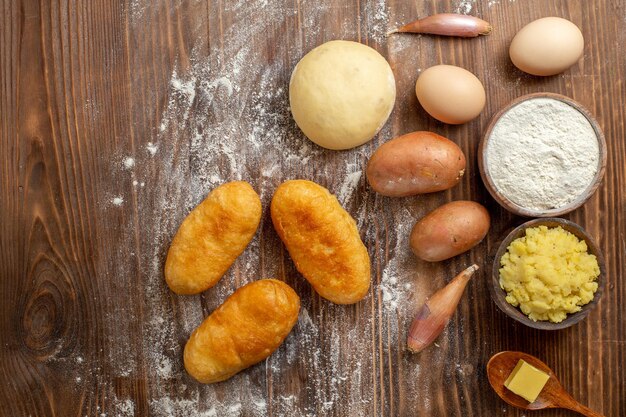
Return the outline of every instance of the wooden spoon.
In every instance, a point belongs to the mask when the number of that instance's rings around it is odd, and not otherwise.
[[[491,386],[502,399],[509,404],[524,410],[536,410],[550,408],[559,408],[572,410],[589,417],[604,417],[604,416],[579,403],[567,393],[561,385],[555,374],[545,363],[533,356],[525,353],[512,351],[504,351],[494,355],[489,361],[487,365],[487,373]],[[531,403],[510,391],[503,384],[517,364],[520,359],[522,359],[529,364],[542,371],[549,374],[549,379],[536,400]]]

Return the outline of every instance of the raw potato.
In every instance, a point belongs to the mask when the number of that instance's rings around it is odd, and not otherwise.
[[[303,57],[293,70],[289,87],[290,108],[297,125],[310,140],[323,147],[336,150],[353,148],[370,140],[384,125],[394,107],[396,92],[394,75],[386,59],[372,48],[356,42],[335,40],[323,44],[313,49]]]
[[[358,302],[367,294],[370,284],[370,260],[367,250],[361,241],[355,221],[341,206],[335,197],[323,187],[311,181],[293,180],[281,184],[276,191],[271,202],[271,216],[275,228],[286,247],[298,270],[321,296],[337,304],[350,304]]]
[[[415,255],[426,261],[432,262],[441,261],[458,255],[477,245],[487,234],[490,224],[490,217],[488,212],[481,204],[471,201],[455,201],[437,208],[416,223],[410,237],[410,246]]]
[[[187,371],[193,378],[203,383],[212,383],[226,380],[242,370],[263,360],[272,354],[282,343],[297,321],[300,307],[300,299],[290,286],[280,281],[272,279],[264,279],[247,284],[236,291],[194,330],[184,349],[184,364]]]
[[[419,131],[407,134],[394,139],[384,144],[377,149],[369,160],[366,171],[368,182],[375,191],[385,196],[400,197],[434,192],[449,189],[459,182],[464,173],[466,164],[465,156],[460,148],[453,142],[444,137],[431,132]]]
[[[253,237],[260,221],[262,208],[259,196],[247,182],[236,181],[223,184],[218,187],[186,217],[175,235],[168,253],[165,265],[165,279],[171,290],[178,294],[197,294],[215,285],[246,247]]]

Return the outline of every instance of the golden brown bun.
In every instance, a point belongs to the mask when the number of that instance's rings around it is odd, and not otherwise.
[[[199,326],[192,334],[184,349],[184,364],[187,371],[193,378],[203,383],[212,383],[226,380],[242,370],[265,359],[279,347],[297,321],[300,307],[300,299],[291,287],[283,282],[272,279],[262,279],[248,284],[238,289]]]
[[[215,189],[186,217],[175,235],[168,253],[165,265],[165,279],[171,290],[178,294],[197,294],[215,285],[245,248],[254,236],[260,221],[262,208],[259,196],[247,182],[236,181],[223,184]]]
[[[335,197],[323,187],[313,182],[304,180],[292,180],[281,184],[276,191],[271,202],[271,216],[275,228],[286,247],[298,270],[321,296],[337,304],[351,304],[359,301],[367,294],[370,284],[370,261],[368,253],[360,238],[355,221],[341,206]]]

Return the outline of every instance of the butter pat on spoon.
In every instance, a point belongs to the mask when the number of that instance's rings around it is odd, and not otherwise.
[[[521,409],[528,410],[535,410],[551,408],[560,408],[574,411],[589,417],[604,417],[603,415],[592,410],[576,401],[562,386],[554,373],[547,365],[537,358],[531,355],[525,353],[512,351],[505,351],[496,354],[489,361],[487,365],[487,371],[489,382],[499,397],[509,404]],[[505,382],[513,371],[520,360],[521,360],[550,376],[535,401],[529,403],[526,399],[514,393],[505,387]]]

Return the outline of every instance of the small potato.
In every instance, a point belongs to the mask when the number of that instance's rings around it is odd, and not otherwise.
[[[283,282],[271,278],[252,282],[238,289],[194,330],[184,349],[184,364],[188,373],[201,383],[212,383],[226,380],[242,370],[263,360],[272,354],[282,343],[297,321],[300,307],[300,299],[291,287]]]
[[[431,132],[419,131],[404,135],[387,142],[378,148],[369,160],[366,171],[368,182],[375,191],[383,195],[393,197],[400,197],[434,192],[449,189],[459,182],[465,171],[466,159],[461,149],[453,142],[444,137]]]
[[[215,189],[186,217],[176,233],[168,253],[165,265],[165,279],[171,290],[178,294],[197,294],[215,285],[245,248],[254,236],[260,221],[262,208],[259,196],[247,182],[236,181],[223,184]]]
[[[370,260],[367,250],[361,241],[355,221],[341,206],[335,197],[323,187],[311,181],[293,180],[282,184],[277,188],[271,203],[271,216],[275,229],[285,245],[298,270],[321,296],[337,304],[352,304],[362,299],[368,291],[370,284]]]
[[[481,204],[471,201],[455,201],[446,204],[429,213],[415,224],[410,237],[410,246],[415,255],[426,261],[434,262],[444,260],[460,254],[477,245],[487,234],[490,224],[490,217],[488,212]]]

